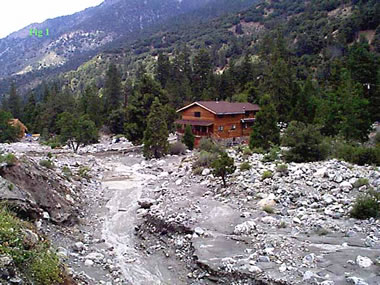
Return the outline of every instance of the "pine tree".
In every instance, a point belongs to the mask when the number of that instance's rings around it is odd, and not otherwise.
[[[105,95],[104,93],[105,101],[105,116],[109,115],[112,111],[118,109],[122,104],[122,96],[121,81],[121,77],[119,73],[115,64],[111,63],[108,70],[106,75],[105,88]]]
[[[226,181],[226,177],[229,175],[234,173],[236,169],[236,167],[234,164],[234,159],[228,156],[227,152],[223,152],[215,161],[213,161],[211,165],[213,169],[213,175],[221,177],[223,182],[223,186],[225,187],[227,186]]]
[[[22,113],[21,108],[22,108],[21,104],[21,100],[16,91],[16,87],[14,83],[11,84],[9,99],[8,102],[8,106],[11,113],[14,118],[22,119],[21,118]]]
[[[207,87],[207,83],[211,72],[212,71],[211,60],[209,53],[205,49],[201,49],[195,57],[194,59],[193,70],[193,80],[192,78],[193,91],[196,100],[200,99],[204,89]]]
[[[271,146],[271,144],[279,144],[280,137],[280,133],[277,124],[277,115],[275,107],[272,103],[269,95],[264,95],[260,101],[260,111],[257,113],[256,118],[250,138],[250,142],[249,145],[251,149],[260,147],[268,150]]]
[[[165,88],[168,80],[170,76],[171,70],[171,65],[168,56],[161,53],[160,53],[157,60],[156,69],[155,73],[157,81],[160,83],[162,88]]]
[[[189,150],[193,150],[194,146],[195,138],[194,134],[192,132],[191,126],[189,125],[187,125],[185,129],[185,130],[183,138],[183,143],[187,146]]]
[[[306,123],[312,123],[314,120],[316,108],[316,90],[313,85],[311,78],[308,78],[305,83],[301,87],[297,97],[297,100],[292,112],[292,116],[293,120]]]
[[[158,98],[155,98],[150,111],[149,115],[147,119],[147,125],[146,129],[144,133],[144,143],[143,152],[144,156],[148,159],[155,158],[159,158],[167,154],[169,148],[168,137],[168,131],[165,119],[163,115],[163,108]]]

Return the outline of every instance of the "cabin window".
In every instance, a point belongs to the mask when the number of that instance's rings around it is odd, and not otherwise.
[[[248,117],[250,116],[250,112],[249,111],[245,111],[245,116]]]
[[[217,115],[218,118],[223,118],[223,115]]]
[[[224,130],[224,127],[223,126],[219,126],[218,128],[218,132],[219,130],[220,132]]]
[[[194,112],[194,116],[197,117],[201,117],[201,113],[199,112]]]
[[[232,125],[231,128],[231,130],[236,130],[236,125]]]

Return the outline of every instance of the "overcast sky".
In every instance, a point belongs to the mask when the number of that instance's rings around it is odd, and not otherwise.
[[[86,8],[97,5],[103,2],[103,0],[1,0],[0,5],[0,39],[30,24],[38,22],[39,23],[51,18],[72,14],[80,11]]]

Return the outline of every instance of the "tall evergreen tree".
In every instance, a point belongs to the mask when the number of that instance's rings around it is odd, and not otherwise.
[[[279,144],[280,138],[280,133],[279,129],[277,125],[277,121],[278,117],[274,106],[269,95],[264,95],[260,101],[260,111],[257,113],[256,118],[250,138],[249,145],[251,149],[260,147],[268,150],[271,146],[271,144]]]
[[[168,56],[162,53],[160,53],[157,61],[155,73],[157,81],[160,83],[162,88],[165,88],[168,80],[170,76],[171,70],[171,65]]]
[[[209,54],[207,50],[205,49],[201,49],[195,57],[194,59],[193,68],[193,76],[192,80],[193,92],[196,100],[200,99],[204,89],[206,88],[210,73],[212,72],[211,59]]]
[[[105,88],[105,95],[104,93],[105,101],[105,107],[104,109],[106,116],[111,112],[121,107],[122,103],[121,77],[117,68],[115,64],[111,63],[109,67],[106,75]]]
[[[151,110],[147,119],[147,125],[146,129],[144,133],[144,145],[143,152],[144,156],[148,159],[153,158],[159,158],[167,154],[169,148],[168,137],[168,132],[167,125],[165,119],[163,115],[164,110],[158,98],[155,99],[152,105]]]
[[[189,125],[187,125],[185,129],[185,130],[182,142],[187,146],[189,150],[193,150],[194,146],[195,138],[194,134],[192,132],[191,126]]]
[[[295,105],[292,111],[292,115],[291,116],[293,120],[305,123],[312,123],[314,120],[316,108],[316,94],[317,92],[313,85],[311,78],[308,78],[305,83],[301,86],[300,91],[297,96],[297,100]]]
[[[22,113],[22,105],[21,100],[19,96],[16,91],[16,87],[14,83],[12,82],[10,90],[10,93],[8,102],[8,106],[11,113],[14,118],[16,118],[21,119]]]

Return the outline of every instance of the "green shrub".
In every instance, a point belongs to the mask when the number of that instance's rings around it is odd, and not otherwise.
[[[186,146],[183,143],[179,142],[175,142],[177,143],[171,144],[169,146],[169,153],[172,155],[178,155],[185,154],[186,150]]]
[[[189,150],[193,150],[195,142],[195,137],[193,133],[190,125],[187,125],[185,129],[184,135],[183,138],[183,143],[187,146]]]
[[[2,163],[6,163],[8,167],[9,166],[13,166],[17,163],[17,159],[15,155],[11,153],[6,154],[8,155],[2,156],[1,154],[0,158],[0,162]]]
[[[365,185],[368,185],[369,184],[369,180],[366,178],[360,178],[354,182],[353,187],[355,188],[359,188]]]
[[[89,173],[90,172],[90,168],[86,166],[80,166],[78,171],[78,175],[82,178],[89,179],[91,177]]]
[[[263,211],[264,211],[269,214],[273,214],[275,212],[273,207],[269,205],[267,205],[263,207]]]
[[[374,139],[374,142],[376,146],[380,146],[380,132],[377,132]]]
[[[247,147],[243,149],[243,155],[246,156],[251,156],[253,153],[253,151],[248,148],[250,147]]]
[[[25,229],[32,229],[31,225],[18,219],[18,218],[3,207],[0,207],[0,255],[9,255],[13,260],[16,266],[31,282],[31,284],[39,284],[43,285],[60,284],[63,282],[62,273],[62,267],[56,254],[50,250],[50,246],[48,242],[43,240],[38,241],[32,248],[29,243],[25,243]]]
[[[262,160],[264,162],[271,162],[275,161],[279,159],[279,155],[280,149],[278,146],[272,146],[269,152],[265,155],[264,156]]]
[[[261,180],[264,180],[268,178],[272,178],[273,177],[273,173],[271,171],[267,170],[265,171],[264,171],[261,178],[263,179]]]
[[[287,227],[287,225],[285,221],[281,221],[278,226],[278,228],[282,228],[282,229]]]
[[[277,166],[276,171],[282,173],[287,173],[288,171],[288,166],[285,164],[281,164]]]
[[[322,160],[326,158],[328,154],[328,150],[327,146],[323,142],[323,137],[320,132],[320,127],[315,125],[307,125],[301,122],[292,121],[286,130],[282,139],[282,144],[290,149],[284,153],[284,157],[286,161],[299,162],[306,162],[317,161]]]
[[[40,160],[39,164],[43,167],[45,167],[49,169],[53,169],[55,167],[53,162],[50,160]]]
[[[349,144],[341,141],[336,141],[333,145],[333,150],[331,154],[334,157],[354,164],[363,165],[367,164],[372,165],[372,164],[376,165],[380,165],[380,146],[372,147],[367,147],[353,144]]]
[[[50,160],[53,156],[54,155],[50,152],[48,152],[47,156]]]
[[[63,175],[67,177],[71,177],[72,176],[72,172],[69,167],[65,166],[62,168],[62,171]]]
[[[375,218],[379,218],[380,216],[380,193],[372,189],[370,189],[366,194],[362,194],[358,195],[353,206],[353,208],[350,213],[351,216],[358,219],[367,219],[372,217]]]
[[[199,167],[195,168],[193,168],[193,174],[196,175],[201,175],[204,169],[205,168]]]
[[[37,284],[45,285],[58,284],[63,281],[61,274],[60,263],[58,256],[54,253],[47,249],[43,250],[43,251],[36,253],[29,265],[29,269],[30,275],[32,275]]]
[[[252,153],[259,154],[265,154],[265,150],[264,149],[260,147],[255,147],[257,148],[253,148],[251,149]]]
[[[205,151],[211,153],[222,153],[224,150],[222,146],[212,141],[211,139],[207,138],[202,138],[200,141],[199,146],[199,150],[201,151]]]
[[[246,171],[251,169],[251,164],[250,166],[249,162],[243,162],[240,166],[240,170],[242,171]]]
[[[218,158],[218,154],[205,151],[201,151],[198,156],[198,158],[193,164],[193,168],[204,167],[210,168],[213,161],[214,161]]]
[[[42,142],[42,144],[48,146],[52,149],[56,149],[57,148],[62,147],[62,145],[60,141],[59,142],[59,137],[57,136],[52,138],[51,138],[45,141],[44,139]]]

